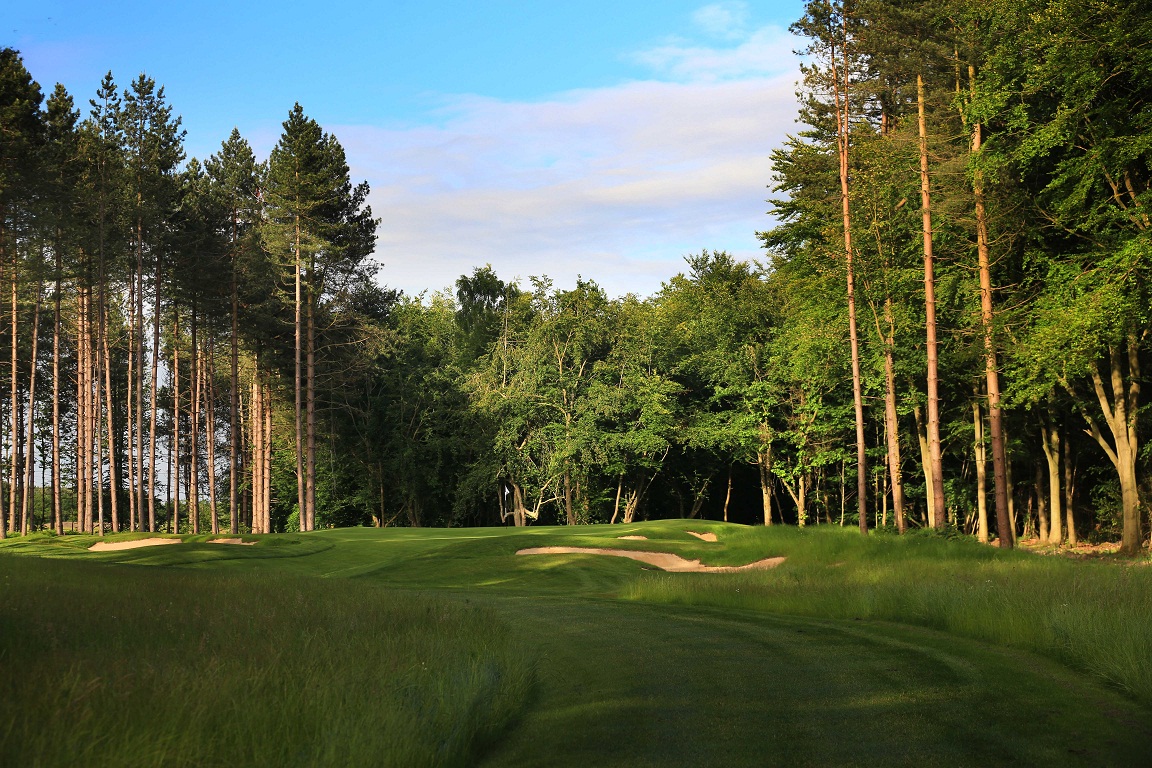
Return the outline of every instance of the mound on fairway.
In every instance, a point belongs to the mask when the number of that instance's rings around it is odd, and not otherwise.
[[[700,560],[690,560],[670,553],[594,548],[555,546],[520,549],[516,555],[567,554],[596,554],[623,557],[636,560],[650,564],[669,572],[718,573],[726,573],[753,570],[761,570],[776,567],[785,561],[786,557],[773,557],[738,566],[707,566],[702,564]]]

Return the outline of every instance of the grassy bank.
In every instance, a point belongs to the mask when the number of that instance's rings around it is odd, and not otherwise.
[[[452,600],[406,595],[361,581],[324,581],[276,573],[235,575],[0,556],[0,667],[0,740],[5,764],[27,766],[167,766],[464,765],[517,715],[529,691],[532,669],[492,613]]]
[[[729,556],[786,555],[787,562],[775,570],[726,575],[722,581],[710,575],[666,575],[649,573],[625,589],[626,598],[660,603],[733,608],[834,619],[875,619],[928,627],[961,636],[1041,653],[1086,671],[1152,705],[1152,568],[1143,563],[1077,562],[1019,552],[1002,552],[970,542],[923,536],[874,535],[865,540],[856,533],[827,528],[805,531],[782,528],[747,528],[723,537]]]

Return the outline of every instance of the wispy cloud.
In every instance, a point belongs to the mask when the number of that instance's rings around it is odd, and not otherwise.
[[[705,32],[713,36],[721,38],[738,38],[743,35],[749,16],[748,4],[744,2],[718,2],[700,8],[692,16],[694,23]]]
[[[645,52],[663,77],[606,88],[566,92],[546,101],[529,103],[461,96],[446,106],[436,127],[384,128],[368,126],[330,126],[348,150],[356,175],[371,181],[373,210],[382,218],[377,254],[384,264],[383,281],[411,292],[441,289],[474,267],[489,263],[505,278],[546,274],[567,285],[579,274],[598,280],[611,294],[650,293],[682,267],[681,257],[704,248],[728,250],[748,259],[758,255],[754,231],[764,228],[771,151],[793,127],[795,66],[790,56],[782,60],[777,30],[753,30],[730,45]],[[735,16],[722,23],[722,12],[738,12],[712,5],[698,13],[731,30]]]
[[[740,37],[735,45],[722,47],[697,44],[679,40],[673,40],[636,53],[634,58],[661,74],[681,79],[710,82],[728,79],[740,79],[795,71],[792,52],[795,42],[787,31],[776,27],[764,27]]]

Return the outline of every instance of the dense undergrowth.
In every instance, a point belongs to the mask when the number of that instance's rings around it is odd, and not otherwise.
[[[0,740],[3,764],[18,766],[224,766],[418,766],[471,764],[478,750],[516,717],[531,686],[532,670],[503,626],[486,611],[459,601],[406,594],[363,581],[314,579],[273,572],[241,575],[0,556]]]
[[[648,573],[624,590],[628,599],[676,604],[725,607],[839,619],[876,619],[916,625],[1048,655],[1098,676],[1144,702],[1152,704],[1152,569],[1145,561],[1078,562],[1020,552],[1004,552],[968,541],[924,535],[895,536],[876,533],[864,540],[857,533],[828,528],[809,531],[780,527],[744,529],[724,535],[725,561],[742,554],[746,562],[767,555],[786,555],[789,559],[777,569],[724,575]]]

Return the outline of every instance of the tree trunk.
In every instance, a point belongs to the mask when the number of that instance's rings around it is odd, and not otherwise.
[[[917,74],[918,133],[919,137],[920,166],[926,319],[927,385],[928,410],[927,417],[928,443],[933,500],[931,524],[939,531],[946,526],[946,501],[944,491],[940,429],[938,382],[938,350],[936,320],[933,240],[924,86],[922,75]]]
[[[128,303],[130,310],[128,315],[127,344],[126,405],[125,411],[127,439],[126,454],[126,463],[129,509],[129,530],[136,530],[138,509],[137,500],[137,488],[138,478],[135,473],[136,465],[134,454],[134,427],[138,427],[134,419],[135,414],[134,405],[136,369],[139,364],[136,358],[136,346],[135,339],[137,332],[135,307],[136,303],[137,275],[134,273],[129,281],[129,292]]]
[[[926,435],[920,406],[917,404],[913,409],[914,420],[916,425],[923,473],[925,480],[927,515],[927,522],[929,526],[933,525],[936,518],[935,512],[936,496],[934,489],[934,479],[931,467],[931,457],[928,439]]]
[[[145,529],[143,520],[145,503],[144,462],[143,395],[144,391],[144,321],[143,298],[145,283],[142,240],[141,236],[141,248],[138,253],[137,270],[138,288],[136,298],[135,314],[137,375],[134,384],[136,389],[135,402],[136,446],[135,454],[136,498],[137,522],[140,530]],[[154,301],[159,302],[158,291]],[[130,379],[129,386],[134,385]]]
[[[251,505],[252,511],[251,529],[253,533],[264,533],[260,502],[263,488],[261,474],[263,467],[263,431],[262,394],[258,380],[256,363],[254,358],[250,394],[250,404],[249,413],[251,425],[249,430],[252,456],[250,485],[252,501]]]
[[[240,442],[242,423],[239,412],[239,363],[238,334],[238,293],[236,267],[237,254],[233,251],[231,286],[230,384],[229,461],[229,483],[230,533],[234,534],[238,533],[239,491],[238,482],[240,470],[240,459],[241,455]],[[235,248],[236,235],[234,223],[233,243]]]
[[[199,456],[201,369],[197,334],[198,316],[197,307],[193,303],[190,324],[190,350],[189,357],[190,409],[189,485],[187,495],[189,507],[188,514],[193,534],[200,534],[199,493]]]
[[[316,403],[315,380],[316,371],[315,358],[315,304],[318,298],[314,290],[315,266],[314,262],[310,264],[306,307],[307,345],[306,400],[307,432],[305,494],[305,507],[307,511],[307,531],[315,530],[316,469]]]
[[[1048,494],[1044,491],[1043,472],[1041,465],[1037,464],[1035,470],[1035,492],[1037,503],[1037,511],[1038,525],[1037,534],[1039,542],[1043,544],[1048,542],[1049,532],[1048,501]]]
[[[899,436],[899,423],[896,405],[896,385],[894,367],[894,324],[891,296],[885,298],[885,319],[888,326],[888,333],[885,339],[885,426],[889,471],[891,483],[894,516],[898,532],[902,534],[906,531],[905,501],[901,467],[901,456]]]
[[[989,241],[982,172],[978,166],[973,173],[973,191],[977,230],[977,243],[985,365],[985,375],[988,398],[989,421],[993,463],[994,497],[999,547],[1013,547],[1014,539],[1008,501],[1006,460],[1003,435],[1001,399],[995,340]],[[982,124],[978,122],[973,125],[972,155],[979,154],[982,146]],[[975,83],[974,68],[969,67],[969,81]]]
[[[1049,492],[1048,496],[1050,513],[1047,543],[1059,546],[1063,543],[1061,504],[1060,469],[1061,438],[1058,427],[1053,424],[1050,419],[1048,423],[1042,426],[1043,449],[1047,462],[1049,485]]]
[[[732,488],[732,476],[733,472],[731,464],[728,470],[727,486],[723,509],[723,513],[722,518],[724,522],[728,522],[728,514]]]
[[[977,479],[978,539],[981,543],[989,543],[989,533],[986,485],[987,466],[984,439],[984,428],[979,399],[978,391],[972,403],[974,431],[974,449]]]
[[[264,440],[263,455],[264,466],[261,474],[263,486],[261,503],[264,527],[266,533],[271,533],[273,529],[271,523],[271,485],[273,442],[272,397],[271,382],[266,382],[264,386],[262,411],[264,415],[263,440]]]
[[[174,470],[172,478],[173,496],[173,504],[171,517],[173,533],[179,533],[179,506],[181,469],[180,464],[181,450],[180,427],[180,363],[179,348],[180,336],[178,308],[173,304],[173,316],[174,320],[173,335],[173,366],[171,376],[173,395],[172,434],[172,445],[171,449]]]
[[[773,477],[771,471],[771,456],[770,449],[759,451],[757,457],[762,498],[762,508],[764,519],[764,525],[769,526],[773,525],[772,512],[772,485]]]
[[[1122,502],[1122,532],[1121,553],[1128,555],[1139,555],[1142,543],[1140,505],[1136,467],[1138,452],[1137,414],[1139,406],[1140,372],[1138,339],[1133,330],[1126,338],[1126,356],[1116,344],[1109,347],[1109,363],[1110,386],[1106,385],[1098,365],[1092,365],[1090,373],[1094,389],[1111,441],[1105,435],[1096,418],[1086,411],[1081,412],[1090,427],[1090,433],[1104,451],[1116,469],[1121,486]],[[1127,362],[1127,377],[1124,370]]]
[[[1073,510],[1073,502],[1076,474],[1074,460],[1071,450],[1071,441],[1070,436],[1063,441],[1064,473],[1064,506],[1066,517],[1066,535],[1068,544],[1073,547],[1078,543]]]
[[[843,72],[838,72],[833,62],[834,95],[837,109],[838,144],[842,220],[846,267],[847,296],[852,367],[857,456],[857,501],[860,531],[864,534],[868,532],[865,428],[863,414],[862,381],[860,365],[855,296],[853,251],[851,241],[851,220],[849,187],[850,95],[850,73],[847,46],[846,41],[843,51]],[[843,19],[845,41],[848,39],[846,14]]]
[[[60,357],[61,305],[61,251],[59,243],[55,250],[54,299],[52,371],[53,392],[52,435],[52,484],[54,529],[59,536],[64,534],[61,500],[60,443],[60,411],[59,407],[60,393],[59,363]]]
[[[576,517],[574,513],[572,486],[570,471],[566,469],[563,475],[564,489],[564,499],[567,525],[572,526],[576,524]]]
[[[76,461],[75,490],[77,507],[76,512],[76,528],[85,532],[88,517],[90,460],[87,449],[88,443],[87,427],[89,422],[88,415],[87,343],[85,330],[87,326],[86,290],[82,285],[76,292],[76,345],[77,349],[76,394],[77,403],[75,432],[76,442]]]
[[[207,382],[204,391],[204,403],[206,419],[206,437],[209,500],[212,534],[219,534],[219,519],[216,495],[215,448],[215,421],[214,417],[215,391],[214,385],[215,371],[213,361],[213,356],[215,345],[215,338],[210,336],[207,347],[203,355],[204,359],[202,378]]]
[[[298,526],[301,531],[307,531],[307,521],[304,458],[303,371],[303,351],[304,333],[303,324],[302,265],[300,221],[297,215],[295,222],[295,326],[294,373],[295,419],[295,443],[297,486],[297,506]]]
[[[158,253],[156,260],[154,282],[153,332],[150,379],[149,460],[148,502],[149,532],[155,532],[156,528],[155,512],[157,417],[158,413],[157,392],[157,383],[159,364],[161,309],[161,260]]]
[[[10,325],[11,341],[10,374],[10,473],[8,493],[8,530],[15,532],[17,528],[17,502],[16,495],[20,462],[20,443],[18,411],[17,407],[18,397],[18,296],[17,292],[18,276],[17,249],[13,247],[10,265]]]
[[[39,327],[42,287],[42,280],[37,280],[33,319],[31,359],[28,394],[27,429],[26,443],[28,452],[25,467],[22,502],[21,503],[21,535],[27,535],[29,531],[28,524],[29,501],[34,489],[34,436],[35,420],[34,415]]]

